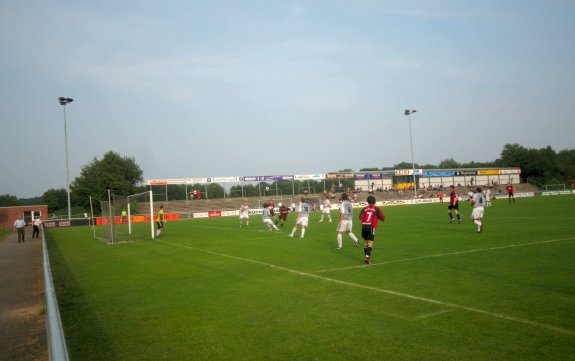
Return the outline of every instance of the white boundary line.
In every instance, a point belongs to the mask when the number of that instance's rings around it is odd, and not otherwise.
[[[303,272],[272,264],[256,260],[210,251],[189,246],[176,244],[163,241],[158,242],[172,246],[184,248],[207,254],[223,257],[256,264],[283,271],[301,276],[355,288],[363,289],[409,299],[417,301],[439,305],[455,309],[463,310],[492,317],[524,324],[564,334],[575,335],[575,330],[567,329],[561,327],[538,322],[522,318],[487,311],[473,307],[470,307],[442,301],[413,295],[395,291],[344,281],[339,280],[311,273]]]
[[[368,268],[366,265],[354,266],[330,269],[315,271],[312,273],[321,273],[344,270],[361,268],[366,269],[372,268],[378,266],[390,264],[395,263],[399,263],[420,260],[441,257],[473,253],[490,251],[511,248],[552,243],[573,240],[575,240],[575,237],[568,238],[542,241],[502,246],[469,250],[447,253],[423,256],[406,258],[375,263],[371,264]]]
[[[414,319],[418,320],[419,319],[424,319],[433,317],[437,316],[454,311],[454,309],[445,309],[447,310],[443,310],[431,313],[424,314],[416,317]]]

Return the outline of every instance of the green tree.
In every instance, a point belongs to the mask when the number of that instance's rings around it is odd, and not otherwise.
[[[259,196],[259,192],[257,188],[252,184],[244,184],[243,186],[241,185],[237,185],[230,187],[229,193],[229,197],[231,198],[252,197]]]
[[[450,158],[444,160],[439,163],[438,168],[443,169],[454,169],[461,168],[460,164],[452,158]]]
[[[18,206],[21,204],[20,203],[17,197],[13,195],[7,194],[2,194],[4,195],[0,195],[0,206],[5,207],[14,206]]]
[[[208,197],[210,198],[208,199],[224,198],[224,189],[220,184],[216,183],[210,183],[207,188],[208,195],[203,195],[202,198],[205,199]]]
[[[127,195],[135,193],[137,185],[143,181],[143,172],[133,157],[125,157],[112,151],[108,151],[100,161],[96,158],[89,164],[83,167],[79,176],[71,183],[71,190],[75,196],[77,202],[87,210],[89,206],[89,197],[92,196],[98,199],[107,199],[107,190],[109,189],[113,194],[122,195]]]
[[[561,171],[561,176],[564,182],[570,184],[575,180],[575,150],[561,150],[557,155],[557,163]]]
[[[42,194],[42,202],[46,204],[48,207],[49,212],[55,212],[61,210],[67,209],[67,194],[66,189],[62,188],[60,189],[50,189]]]
[[[529,161],[529,150],[517,143],[512,144],[505,144],[501,153],[501,158],[496,161],[496,165],[504,167],[518,167],[525,168]]]

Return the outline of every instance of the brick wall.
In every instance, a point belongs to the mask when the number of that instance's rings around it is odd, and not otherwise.
[[[42,221],[47,220],[48,216],[48,205],[34,205],[32,206],[24,206],[4,207],[0,207],[0,228],[7,229],[13,229],[14,223],[19,216],[24,216],[25,213],[31,211],[40,212]]]

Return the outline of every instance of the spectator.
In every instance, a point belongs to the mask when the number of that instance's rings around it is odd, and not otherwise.
[[[18,216],[18,218],[14,223],[14,231],[17,232],[18,236],[18,243],[25,242],[25,230],[26,224],[24,220],[23,221],[22,216]]]

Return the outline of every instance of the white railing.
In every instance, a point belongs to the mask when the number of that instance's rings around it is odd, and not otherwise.
[[[43,267],[44,273],[46,312],[47,338],[48,344],[49,360],[54,361],[68,361],[69,359],[65,338],[58,306],[57,298],[54,288],[46,242],[44,230],[42,226]]]

